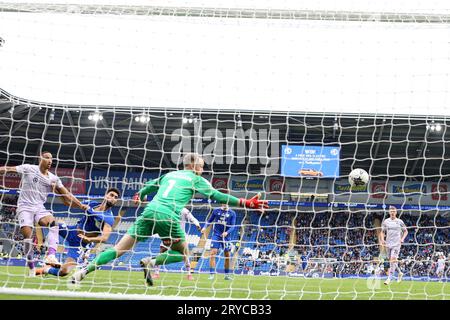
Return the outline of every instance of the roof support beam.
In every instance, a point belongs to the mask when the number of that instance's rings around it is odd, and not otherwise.
[[[162,155],[162,159],[167,168],[171,168],[172,166],[166,154],[163,149],[159,136],[157,135],[153,126],[150,119],[150,121],[148,123],[148,127],[150,131],[151,135],[157,146],[159,150],[161,150]]]
[[[30,119],[40,111],[39,108],[36,107],[35,109],[31,111],[29,115],[27,120],[22,122],[11,129],[10,133],[6,136],[0,140],[0,144],[1,144],[6,141],[11,139],[12,138],[14,133],[21,128],[26,124],[28,124]]]
[[[124,159],[126,164],[129,165],[130,165],[128,158],[128,155],[123,151],[121,146],[117,139],[115,138],[108,128],[112,128],[113,127],[109,125],[104,118],[101,121],[102,125],[107,129],[106,131],[108,135],[109,135],[114,146],[118,148],[118,151],[120,154]]]
[[[70,111],[66,111],[66,114],[68,118],[71,128],[71,130],[76,141],[77,145],[76,149],[77,149],[84,163],[86,162],[86,157],[83,149],[80,142],[79,137],[79,133],[80,131],[78,129],[78,133],[75,129],[75,125],[72,117]],[[78,128],[80,127],[78,126],[77,126]]]

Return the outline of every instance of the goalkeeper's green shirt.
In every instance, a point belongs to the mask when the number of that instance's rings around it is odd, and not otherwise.
[[[212,185],[204,178],[195,174],[193,170],[179,170],[164,175],[156,179],[147,182],[144,188],[139,191],[140,200],[144,201],[145,197],[149,194],[157,191],[157,193],[151,202],[146,206],[145,211],[150,210],[168,214],[172,218],[180,219],[180,212],[190,201],[197,192],[204,195],[210,199],[214,199],[221,203],[226,203],[231,206],[235,206],[239,205],[239,199],[231,195],[220,192],[212,187]]]

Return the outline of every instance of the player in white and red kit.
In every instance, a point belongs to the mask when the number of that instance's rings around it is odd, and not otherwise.
[[[6,166],[0,167],[0,175],[9,172],[15,172],[21,175],[20,193],[17,204],[17,211],[20,229],[24,239],[24,251],[29,269],[29,276],[35,276],[35,267],[33,259],[33,244],[32,237],[34,225],[38,224],[49,228],[48,239],[48,251],[44,263],[55,266],[59,266],[60,264],[55,256],[58,243],[58,227],[53,216],[51,211],[47,210],[44,205],[47,199],[49,193],[54,192],[63,197],[63,202],[67,205],[86,210],[90,207],[84,205],[65,188],[59,178],[48,170],[51,168],[53,158],[50,152],[45,151],[41,153],[39,165],[33,165],[25,164],[17,166]]]
[[[184,208],[180,211],[181,218],[180,222],[182,230],[185,230],[185,226],[186,222],[188,222],[195,225],[198,230],[201,231],[201,227],[199,222],[192,214],[188,209]],[[189,280],[193,280],[190,267],[190,262],[189,255],[186,255],[185,261],[185,265],[187,273],[187,279]],[[160,250],[161,253],[167,251],[170,247],[170,241],[164,240],[162,240]],[[154,272],[155,273],[151,276],[156,279],[159,278],[159,266],[155,266]]]
[[[393,206],[389,206],[389,211],[390,217],[384,220],[382,224],[382,231],[380,234],[380,242],[382,246],[385,246],[387,253],[387,258],[389,258],[390,265],[389,268],[388,277],[384,284],[387,285],[391,282],[391,278],[395,271],[398,271],[398,277],[397,282],[401,282],[403,274],[398,264],[398,258],[400,251],[401,245],[404,241],[408,233],[405,225],[403,221],[396,217],[397,213],[397,209]],[[386,233],[386,237],[385,239],[384,233]]]
[[[442,253],[437,261],[436,275],[440,278],[438,279],[442,279],[443,275],[444,275],[445,267],[446,260],[444,255]]]

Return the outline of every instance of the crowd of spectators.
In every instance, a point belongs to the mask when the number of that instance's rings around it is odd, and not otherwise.
[[[367,274],[379,267],[379,254],[378,235],[379,230],[376,226],[375,219],[379,219],[378,226],[384,216],[375,213],[340,211],[324,211],[318,212],[286,213],[281,217],[264,220],[264,225],[259,226],[251,225],[245,228],[246,239],[251,239],[252,233],[256,233],[255,243],[242,244],[259,252],[257,256],[249,254],[241,255],[238,261],[238,267],[247,270],[268,269],[262,267],[266,264],[270,265],[270,270],[284,271],[290,263],[294,266],[290,270],[294,272],[307,272],[318,269],[323,271],[332,272],[336,275],[345,274]],[[413,213],[407,212],[399,216],[406,224],[408,231],[408,235],[401,249],[399,258],[401,267],[407,275],[418,276],[425,276],[434,275],[436,264],[436,253],[443,253],[445,257],[449,257],[449,219],[441,213],[435,214],[417,212]],[[296,243],[291,246],[292,250],[288,250],[292,221],[295,217]],[[317,263],[317,259],[328,259],[326,263]],[[269,243],[273,246],[267,249]],[[284,233],[285,237],[280,236]]]
[[[0,222],[15,222],[16,220],[16,213],[18,196],[16,195],[2,195],[0,200]]]
[[[20,232],[19,227],[17,221],[17,211],[16,213],[18,196],[16,195],[9,195],[5,194],[1,195],[0,208],[0,230],[2,234],[5,239],[12,239],[16,250],[19,253],[18,257],[20,258],[23,251],[23,236]],[[11,252],[7,252],[3,249],[0,253],[0,257],[3,259],[9,259]],[[37,257],[41,255],[41,250],[35,245],[35,256]]]
[[[237,262],[237,269],[248,271],[262,270],[300,272],[311,272],[317,270],[332,272],[336,275],[345,274],[368,274],[378,267],[379,248],[377,235],[379,231],[376,227],[384,217],[374,212],[356,211],[330,211],[308,212],[285,211],[279,212],[271,210],[262,215],[246,216],[243,221],[244,229],[238,229],[239,239],[241,231],[244,232],[240,249],[249,248],[253,250],[239,255]],[[406,212],[399,216],[405,223],[408,229],[408,236],[402,246],[399,258],[401,267],[408,275],[419,276],[432,275],[435,269],[436,252],[440,252],[449,257],[449,218],[440,213],[422,212]],[[10,239],[14,239],[17,251],[21,253],[22,237],[17,228],[16,207],[17,195],[3,195],[0,203],[0,223],[3,233]],[[295,242],[291,244],[291,235],[295,229]],[[378,224],[374,223],[378,219]]]

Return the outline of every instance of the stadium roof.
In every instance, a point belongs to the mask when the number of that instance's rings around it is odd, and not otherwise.
[[[277,156],[282,143],[298,144],[341,145],[341,176],[347,175],[352,168],[361,167],[371,173],[372,177],[402,180],[406,178],[421,181],[425,179],[448,181],[450,176],[450,157],[448,121],[434,122],[441,125],[441,131],[429,131],[433,120],[414,118],[409,119],[384,116],[360,117],[353,115],[291,114],[249,113],[201,111],[195,108],[187,110],[148,110],[149,123],[136,122],[135,118],[142,114],[142,109],[121,108],[114,112],[112,108],[104,108],[102,113],[103,119],[95,123],[88,119],[95,108],[79,106],[48,106],[29,103],[23,100],[15,100],[3,93],[0,102],[0,162],[12,165],[34,160],[41,147],[57,155],[61,167],[112,168],[123,171],[127,165],[129,170],[142,171],[143,166],[148,170],[176,168],[181,134],[191,142],[201,142],[204,151],[208,145],[221,144],[226,155],[231,154],[226,132],[239,135],[241,118],[243,132],[247,131],[245,151],[246,156],[238,161],[236,143],[234,148],[235,164],[214,163],[206,169],[219,173],[259,174],[264,165],[266,149],[271,157]],[[263,149],[254,163],[249,163],[249,150],[251,145],[256,146],[255,142],[272,139],[273,146],[262,144]],[[182,119],[192,115],[198,122],[183,123]],[[249,138],[248,129],[255,130],[257,137]],[[206,133],[213,138],[197,139]],[[263,137],[269,130],[273,137],[268,138]],[[214,151],[208,150],[208,154],[215,155]]]

